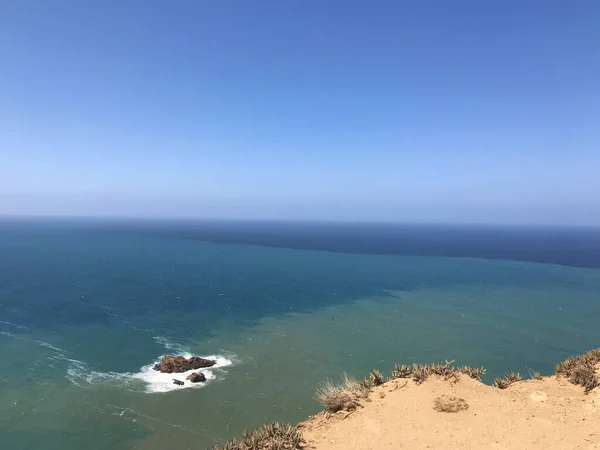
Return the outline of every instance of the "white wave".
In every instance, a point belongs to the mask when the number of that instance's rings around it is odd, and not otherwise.
[[[42,341],[34,341],[39,345],[49,349],[55,350],[56,352],[63,353],[69,353],[69,352],[60,348],[54,346],[46,342]]]
[[[152,338],[154,339],[154,341],[161,345],[165,348],[176,352],[179,354],[183,354],[185,351],[184,347],[180,344],[176,343],[172,341],[168,338],[160,336],[156,336]]]
[[[158,360],[151,364],[143,367],[140,371],[131,377],[146,382],[146,392],[155,393],[168,392],[185,388],[199,388],[203,386],[207,383],[217,378],[217,375],[223,368],[232,365],[232,360],[220,355],[203,356],[202,357],[216,361],[215,365],[209,368],[192,370],[181,373],[162,373],[153,369],[154,364],[160,360]],[[203,383],[192,383],[185,378],[193,372],[202,372],[205,376],[207,381]],[[182,381],[184,385],[177,385],[172,382],[175,379]],[[192,355],[184,352],[183,356],[189,359]]]
[[[110,317],[119,317],[119,311],[118,309],[106,306],[102,306],[101,309],[103,313],[104,314]]]
[[[58,359],[68,361],[69,365],[67,371],[67,379],[76,385],[81,386],[81,381],[89,384],[93,384],[101,382],[126,380],[131,378],[133,374],[129,373],[109,372],[103,372],[90,370],[88,366],[83,362],[78,360],[67,358],[61,355],[52,359]]]
[[[160,361],[160,358],[148,365],[142,367],[138,373],[122,372],[103,372],[90,370],[84,362],[59,355],[52,358],[69,362],[66,378],[77,386],[84,387],[83,383],[91,384],[106,383],[128,384],[134,381],[143,383],[145,393],[162,393],[185,388],[200,388],[212,380],[216,379],[218,374],[223,373],[222,369],[232,364],[232,360],[223,356],[218,355],[204,356],[203,358],[214,360],[216,364],[209,368],[192,370],[181,373],[162,373],[153,369],[154,364]],[[193,383],[185,379],[193,372],[202,372],[206,378],[207,382]],[[173,378],[182,381],[184,385],[174,385]],[[189,358],[193,355],[188,353],[181,353],[184,357]]]
[[[12,326],[18,329],[23,330],[29,330],[29,328],[25,326],[13,323],[8,321],[4,321],[0,320],[0,323]]]

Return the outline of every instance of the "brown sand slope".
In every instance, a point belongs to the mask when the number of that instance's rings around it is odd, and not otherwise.
[[[531,380],[518,382],[503,391],[463,376],[456,382],[447,381],[434,376],[418,386],[411,380],[392,380],[374,389],[363,406],[351,413],[341,412],[334,414],[320,413],[299,426],[310,447],[317,450],[428,449],[600,449],[600,387],[586,395],[582,387],[573,385],[563,378],[549,377],[539,381]],[[464,399],[469,408],[458,412],[439,412],[434,409],[435,399],[443,395]]]

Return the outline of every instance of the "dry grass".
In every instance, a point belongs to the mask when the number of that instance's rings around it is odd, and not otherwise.
[[[360,399],[366,399],[371,388],[360,383],[344,374],[343,380],[341,384],[335,384],[330,380],[326,381],[316,392],[316,398],[325,408],[328,412],[347,411],[351,411],[357,408],[360,404]]]
[[[556,375],[566,377],[574,384],[583,386],[588,394],[591,390],[600,385],[600,381],[597,376],[595,366],[600,363],[600,347],[589,351],[586,353],[572,357],[558,364],[555,368]]]
[[[421,365],[413,364],[412,377],[416,384],[420,384],[425,381],[426,381],[429,376],[433,373],[433,366],[425,365]]]
[[[509,387],[511,385],[510,384],[506,379],[502,378],[495,378],[493,382],[493,386],[499,389],[505,389]]]
[[[464,399],[453,396],[442,395],[434,400],[434,409],[439,412],[454,413],[460,412],[468,409],[468,404]]]
[[[375,369],[364,379],[361,383],[365,388],[370,389],[381,385],[385,383],[385,380],[383,376],[379,371]]]
[[[341,384],[335,384],[330,380],[326,381],[316,392],[316,398],[325,408],[327,412],[348,411],[356,410],[362,400],[368,401],[368,394],[373,388],[384,384],[386,380],[378,370],[373,370],[369,375],[359,383],[345,375]],[[418,363],[410,366],[402,365],[397,365],[391,370],[392,379],[405,378],[412,378],[416,384],[420,384],[426,380],[432,375],[436,375],[448,380],[452,378],[456,379],[460,374],[464,374],[474,379],[480,380],[480,378],[485,372],[485,368],[474,368],[466,366],[460,367],[452,366],[452,362],[447,361],[443,363],[423,365]]]
[[[378,370],[373,370],[361,383],[344,374],[341,384],[335,384],[330,381],[325,382],[317,391],[316,398],[328,412],[352,411],[359,407],[361,400],[367,401],[369,393],[374,387],[384,384],[386,380]],[[224,444],[215,446],[212,450],[299,450],[305,448],[306,443],[297,428],[286,424],[270,423],[250,432],[245,432],[242,439],[235,439]],[[485,368],[473,368],[468,366],[456,367],[450,362],[436,364],[395,365],[391,372],[392,379],[413,379],[418,385],[432,375],[436,375],[446,379],[456,379],[461,373],[479,381],[485,373]],[[584,386],[586,393],[600,385],[600,380],[596,372],[596,367],[600,362],[600,347],[581,355],[570,358],[558,364],[555,369],[557,375],[567,378],[574,384]],[[463,398],[443,395],[434,399],[434,409],[439,412],[454,413],[467,410],[469,406]],[[510,372],[503,378],[495,378],[493,385],[503,390],[524,378],[518,373]],[[539,373],[528,371],[533,380],[544,379]],[[382,391],[379,395],[383,399],[386,394]]]
[[[395,365],[391,372],[391,376],[393,379],[404,378],[410,378],[412,374],[412,368],[411,366],[401,365]]]
[[[296,428],[290,425],[277,423],[270,423],[250,432],[245,432],[242,439],[235,439],[223,444],[213,447],[213,450],[298,450],[304,448],[305,442],[302,436]]]
[[[539,381],[543,380],[543,376],[538,372],[537,371],[533,371],[529,368],[528,367],[528,371],[530,378],[530,379]]]
[[[392,369],[391,374],[392,378],[411,378],[418,384],[423,383],[430,375],[436,375],[448,379],[458,376],[460,374],[464,374],[474,379],[480,380],[481,376],[486,373],[484,368],[473,368],[468,366],[458,367],[453,366],[451,362],[446,361],[445,363],[423,365],[421,364],[414,364],[411,366],[401,365],[397,365]]]
[[[522,376],[518,373],[510,372],[503,379],[499,378],[494,378],[493,386],[500,389],[505,389],[514,383],[523,380]]]
[[[520,373],[509,372],[505,377],[508,382],[512,384],[513,383],[524,380],[523,379],[521,375],[520,374]]]
[[[468,366],[463,366],[459,368],[458,367],[458,371],[463,374],[467,375],[471,378],[477,380],[481,380],[481,377],[486,373],[486,369],[482,367],[476,368],[475,368]]]

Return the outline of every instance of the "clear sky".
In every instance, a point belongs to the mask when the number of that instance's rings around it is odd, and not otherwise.
[[[598,0],[345,1],[310,0],[204,1],[114,0],[3,0],[0,4],[0,214],[70,215],[486,222],[523,222],[600,224],[600,4]]]

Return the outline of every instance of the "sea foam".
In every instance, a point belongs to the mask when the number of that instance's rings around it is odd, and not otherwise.
[[[138,373],[124,372],[103,372],[91,370],[84,362],[60,355],[54,359],[66,360],[69,364],[66,377],[74,384],[83,388],[87,384],[94,384],[101,383],[121,387],[136,391],[141,388],[148,393],[163,393],[188,388],[200,388],[218,378],[219,375],[224,373],[222,369],[232,364],[232,359],[219,355],[202,356],[204,358],[216,361],[215,365],[209,368],[192,370],[181,373],[162,373],[153,369],[154,365],[159,362],[160,358],[149,364],[142,367]],[[206,382],[192,383],[185,378],[193,372],[202,372],[206,378]],[[183,385],[175,385],[173,379],[183,381]],[[184,357],[189,358],[193,355],[188,353],[181,353]]]
[[[153,363],[143,367],[138,373],[131,375],[132,379],[140,380],[146,383],[146,392],[153,393],[169,392],[186,388],[201,388],[212,380],[216,379],[218,374],[224,368],[232,364],[232,360],[220,355],[211,355],[209,356],[202,356],[202,358],[209,359],[216,361],[215,365],[209,368],[192,370],[180,373],[162,373],[153,369],[154,364],[160,361],[158,359]],[[207,382],[192,383],[185,378],[195,372],[202,372],[206,378]],[[184,385],[176,385],[173,381],[174,379],[182,381]],[[182,356],[189,358],[194,355],[187,353],[183,353]]]
[[[182,345],[175,342],[166,337],[160,336],[155,336],[153,338],[155,342],[161,345],[165,348],[179,353],[182,354],[184,353],[184,349]]]

